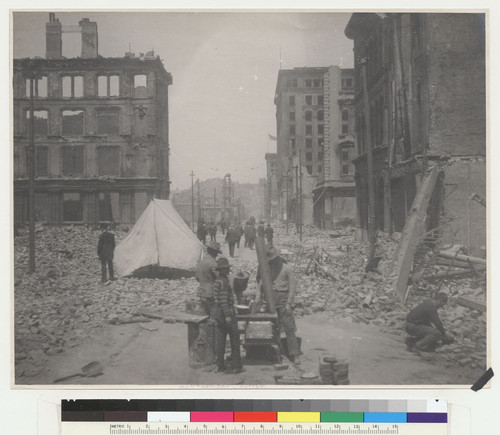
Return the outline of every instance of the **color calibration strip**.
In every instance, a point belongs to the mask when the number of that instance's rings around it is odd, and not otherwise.
[[[97,401],[77,400],[75,401],[62,401],[62,422],[161,422],[184,423],[372,423],[447,423],[447,406],[445,401],[427,400],[400,401],[378,400],[373,401],[359,400],[307,401],[303,400],[255,401],[233,400],[196,400],[190,401],[154,400],[101,400]]]

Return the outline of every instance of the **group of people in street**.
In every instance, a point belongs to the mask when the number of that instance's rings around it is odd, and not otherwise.
[[[226,373],[241,373],[244,369],[241,362],[240,343],[240,333],[238,329],[235,292],[229,279],[231,268],[228,258],[223,257],[219,242],[209,241],[206,246],[207,253],[197,266],[196,277],[199,283],[198,296],[203,311],[215,325],[215,347],[217,370]],[[300,364],[299,355],[299,347],[296,335],[296,326],[293,314],[293,305],[296,289],[296,279],[292,268],[282,259],[279,249],[268,243],[266,253],[266,258],[270,267],[272,283],[272,297],[277,312],[279,325],[284,331],[286,335],[288,356],[293,364]],[[229,255],[233,255],[237,237],[235,226],[230,226],[226,235],[229,247]],[[230,367],[226,367],[225,358],[225,345],[228,335],[231,346]],[[260,293],[255,299],[260,300]],[[258,283],[261,277],[256,276]],[[241,275],[247,273],[240,271]]]

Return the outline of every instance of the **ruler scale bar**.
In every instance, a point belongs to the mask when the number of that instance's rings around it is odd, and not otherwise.
[[[344,434],[355,435],[365,434],[370,435],[420,435],[424,433],[428,435],[447,435],[448,424],[439,423],[308,423],[226,423],[179,423],[151,422],[147,423],[133,422],[128,423],[118,422],[62,422],[62,435],[106,435],[206,435],[215,434],[238,435],[336,435]]]

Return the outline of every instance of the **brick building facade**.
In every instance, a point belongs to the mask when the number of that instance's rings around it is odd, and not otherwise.
[[[486,244],[486,209],[470,199],[473,193],[486,197],[486,113],[485,14],[453,13],[428,13],[384,14],[354,13],[345,30],[346,36],[354,41],[356,87],[355,106],[357,121],[357,141],[359,156],[354,162],[360,226],[368,229],[368,181],[364,92],[368,94],[371,129],[368,133],[373,150],[375,195],[375,222],[378,229],[388,232],[402,231],[412,208],[413,201],[428,168],[437,165],[441,174],[432,193],[426,225],[430,229],[443,225],[441,236],[449,243],[460,243],[476,254],[485,253],[481,250]],[[367,90],[363,89],[363,64],[366,70]]]
[[[46,28],[46,58],[14,59],[13,74],[14,216],[17,224],[27,221],[28,205],[28,177],[30,130],[30,80],[34,76],[33,85],[35,163],[35,217],[37,221],[53,224],[96,224],[100,222],[134,223],[153,197],[169,198],[168,86],[172,83],[172,77],[165,69],[160,59],[152,52],[136,57],[129,52],[122,58],[104,58],[98,55],[97,24],[86,19],[79,21],[82,37],[82,52],[79,58],[63,58],[61,34],[65,28],[51,13]]]

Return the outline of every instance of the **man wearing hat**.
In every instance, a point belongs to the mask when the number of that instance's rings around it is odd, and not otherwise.
[[[241,362],[239,333],[234,304],[234,299],[233,292],[228,277],[230,270],[230,265],[226,257],[220,257],[216,263],[216,270],[219,276],[214,283],[214,297],[215,305],[214,314],[216,325],[216,360],[219,371],[236,374],[244,371]],[[226,369],[224,357],[226,338],[229,335],[231,347],[231,367]]]
[[[113,261],[115,245],[115,238],[114,234],[107,230],[110,228],[107,224],[103,224],[101,227],[103,231],[99,237],[97,248],[97,253],[99,258],[101,262],[101,281],[102,283],[106,282],[107,278],[107,268],[109,271],[109,279],[114,280]]]
[[[295,320],[293,315],[292,308],[296,291],[296,279],[292,268],[281,259],[279,249],[272,246],[268,248],[266,255],[269,263],[273,288],[273,295],[279,322],[282,326],[286,335],[288,355],[293,364],[300,364],[299,353],[300,353],[297,339],[295,334],[296,328]]]
[[[225,240],[228,244],[229,252],[230,257],[234,257],[234,250],[238,237],[233,225],[231,225],[227,231],[226,234]]]
[[[204,255],[203,259],[198,263],[195,274],[196,278],[199,283],[198,294],[202,308],[206,314],[212,318],[213,316],[214,303],[213,290],[213,286],[216,276],[215,271],[217,255],[221,253],[219,242],[211,241],[206,244],[206,251],[207,255]]]

